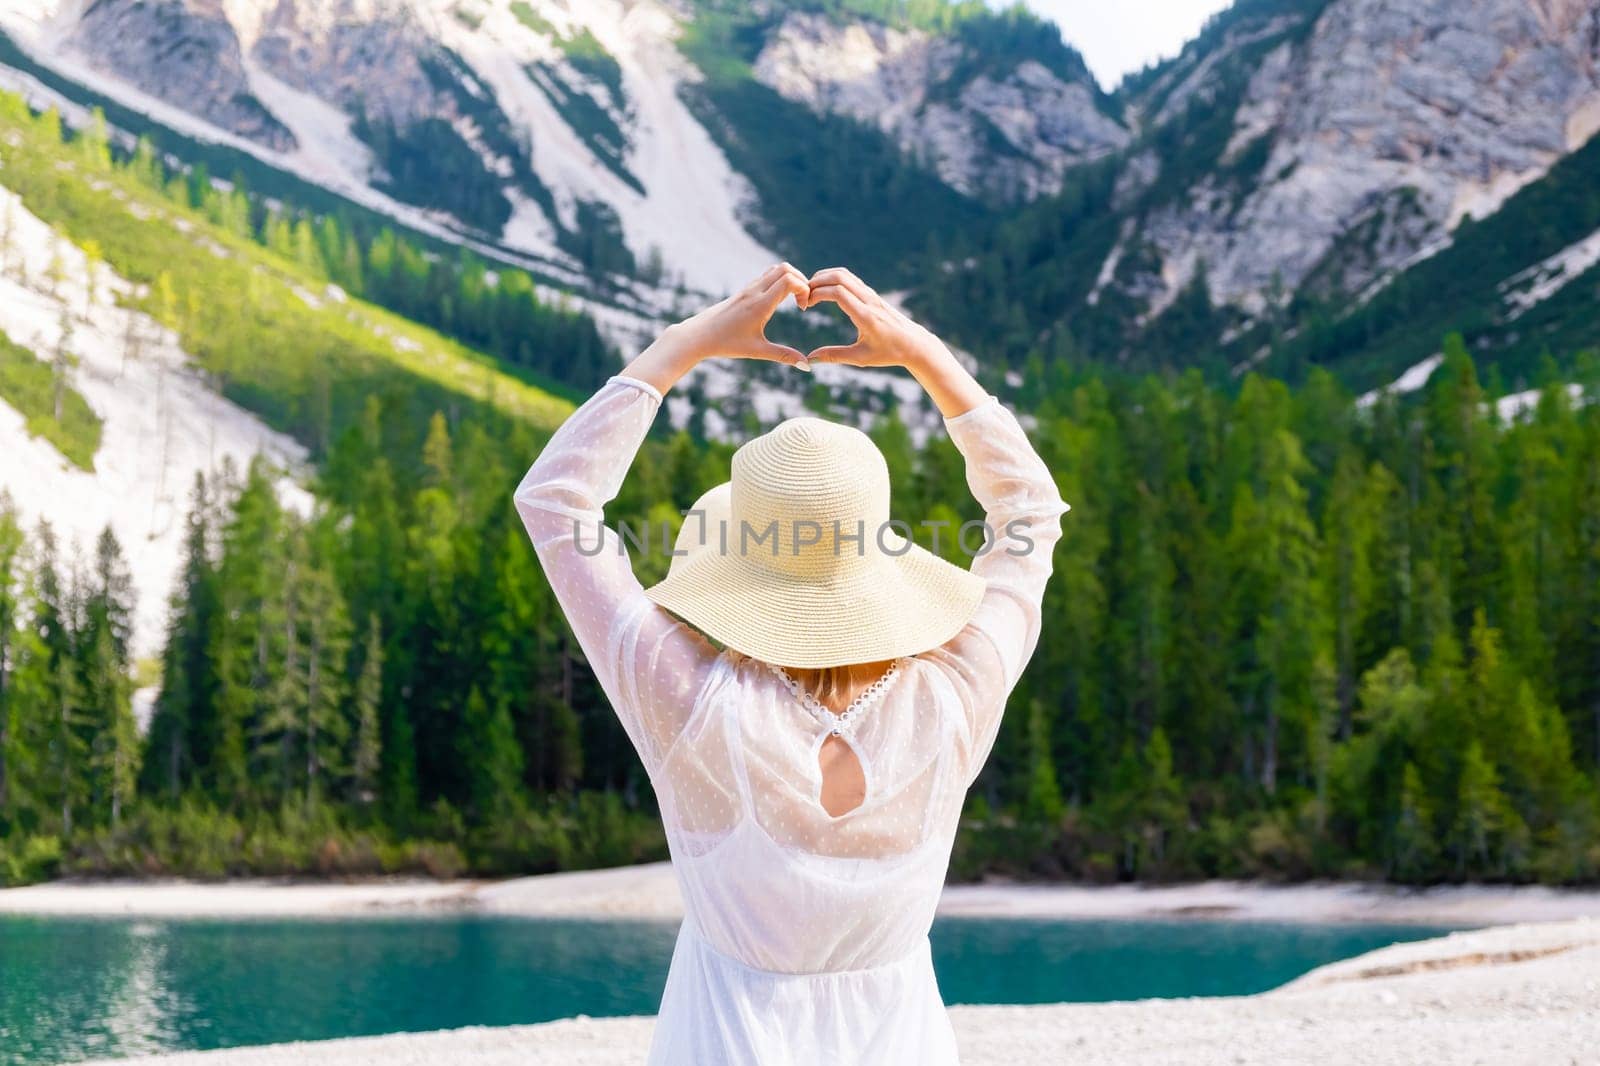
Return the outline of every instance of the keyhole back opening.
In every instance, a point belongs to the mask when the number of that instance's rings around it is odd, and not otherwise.
[[[821,783],[819,801],[825,812],[832,818],[840,818],[859,808],[865,800],[866,780],[862,764],[852,745],[841,736],[829,733],[818,749],[818,760]]]
[[[843,703],[842,707],[826,706],[784,668],[775,664],[768,665],[790,690],[796,701],[826,727],[815,747],[818,773],[818,787],[815,800],[830,819],[837,820],[860,808],[866,801],[868,788],[867,771],[851,737],[855,718],[880,696],[898,673],[905,660],[890,660],[878,676],[859,690],[847,703],[839,698],[843,693],[831,693],[829,703]]]

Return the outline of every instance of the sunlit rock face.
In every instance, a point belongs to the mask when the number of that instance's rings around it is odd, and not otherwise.
[[[401,126],[446,112],[448,98],[439,92],[424,65],[437,57],[436,46],[416,12],[408,4],[375,0],[279,0],[265,11],[255,30],[250,54],[268,71],[290,85],[373,120]]]
[[[68,47],[100,70],[110,73],[159,99],[189,111],[221,128],[279,152],[295,148],[295,136],[254,96],[246,74],[240,42],[220,0],[101,0],[89,5],[68,38]]]
[[[913,29],[897,29],[873,23],[840,21],[819,14],[790,13],[770,36],[754,63],[756,78],[784,96],[821,112],[842,114],[878,126],[914,157],[925,161],[948,183],[964,193],[1025,200],[1057,190],[1069,167],[1107,154],[1127,144],[1129,132],[1102,109],[1099,93],[1088,75],[1066,80],[1031,58],[1008,64],[973,64],[971,50],[958,40]]]
[[[1154,249],[1160,265],[1151,307],[1158,308],[1191,282],[1203,263],[1213,300],[1254,312],[1306,285],[1324,295],[1358,295],[1396,269],[1445,245],[1462,218],[1485,216],[1600,127],[1600,4],[1589,0],[1334,0],[1308,25],[1285,17],[1242,26],[1207,53],[1175,66],[1167,84],[1150,87],[1151,124],[1178,120],[1191,99],[1208,97],[1225,106],[1229,59],[1265,45],[1264,54],[1248,59],[1248,83],[1234,110],[1232,133],[1215,167],[1194,176],[1183,195],[1151,208],[1133,237]]]

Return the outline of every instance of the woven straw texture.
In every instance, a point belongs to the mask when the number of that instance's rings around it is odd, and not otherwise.
[[[891,526],[888,467],[876,446],[860,430],[808,417],[790,419],[735,452],[730,483],[707,492],[696,505],[705,519],[687,518],[675,548],[689,554],[676,558],[666,579],[645,591],[650,599],[736,651],[779,665],[812,668],[880,661],[930,650],[958,634],[975,612],[986,588],[983,579],[908,541]]]

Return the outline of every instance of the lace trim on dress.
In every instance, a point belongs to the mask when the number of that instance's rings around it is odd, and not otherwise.
[[[841,736],[850,730],[855,719],[876,701],[899,671],[905,659],[896,657],[881,675],[870,684],[842,711],[836,714],[827,708],[809,691],[803,688],[783,667],[772,663],[767,664],[793,694],[796,700],[821,722],[828,727],[828,731],[836,736]]]

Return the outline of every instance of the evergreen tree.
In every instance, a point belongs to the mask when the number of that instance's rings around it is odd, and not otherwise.
[[[1234,678],[1253,743],[1246,748],[1248,773],[1269,793],[1276,789],[1284,728],[1305,730],[1314,708],[1310,687],[1313,665],[1322,639],[1319,628],[1316,531],[1306,512],[1307,502],[1302,482],[1307,467],[1297,439],[1282,423],[1286,393],[1253,377],[1245,382],[1237,406],[1240,439],[1232,449],[1243,478],[1236,491],[1226,549],[1231,563],[1232,629],[1235,652]]]
[[[0,489],[0,838],[14,822],[18,811],[12,781],[21,752],[21,739],[18,732],[20,710],[16,694],[15,672],[23,644],[23,622],[26,540],[10,493]]]
[[[520,528],[507,528],[496,567],[497,589],[483,648],[492,673],[491,697],[511,709],[526,760],[526,785],[537,793],[566,792],[575,786],[584,770],[578,717],[562,689],[564,630],[555,601]]]
[[[84,729],[88,751],[93,821],[117,825],[134,796],[141,755],[138,732],[132,710],[129,646],[134,608],[132,579],[115,535],[108,526],[98,538],[92,580],[84,610],[83,631],[79,636]]]
[[[1498,619],[1502,610],[1500,547],[1493,513],[1492,484],[1494,472],[1491,429],[1485,413],[1486,401],[1472,361],[1459,334],[1446,338],[1443,363],[1436,372],[1426,399],[1427,452],[1431,457],[1426,504],[1437,512],[1435,551],[1454,602],[1455,632],[1464,638],[1470,628],[1473,611],[1481,606]]]
[[[182,565],[170,602],[170,619],[162,659],[162,684],[148,731],[141,789],[152,794],[164,792],[168,799],[174,799],[199,770],[210,767],[220,732],[217,701],[218,669],[213,657],[212,631],[219,623],[219,598],[213,540],[215,501],[205,475],[197,473],[190,496]]]
[[[509,711],[503,702],[489,703],[480,688],[473,686],[466,702],[462,733],[459,742],[461,761],[468,766],[468,800],[475,817],[482,822],[491,821],[495,815],[517,807],[522,803],[521,783],[523,759]]]
[[[1504,872],[1495,868],[1499,842],[1508,814],[1515,819],[1515,814],[1507,811],[1505,801],[1499,790],[1498,779],[1494,766],[1484,755],[1481,743],[1473,739],[1464,754],[1455,806],[1455,818],[1450,835],[1450,847],[1455,857],[1457,874]]]
[[[351,775],[352,794],[360,804],[373,804],[379,797],[379,777],[382,764],[381,710],[383,689],[383,647],[380,623],[374,613],[368,617],[365,637],[361,644],[360,671],[353,690],[354,745],[351,757]]]
[[[1031,701],[1028,707],[1028,732],[1030,752],[1030,771],[1027,791],[1023,807],[1025,816],[1038,824],[1052,825],[1059,821],[1063,810],[1062,798],[1055,774],[1046,715],[1039,701]]]
[[[305,791],[308,804],[317,800],[324,776],[344,775],[347,771],[342,755],[351,727],[344,715],[345,674],[350,628],[344,600],[329,568],[314,559],[309,561],[300,591],[303,625],[298,637],[302,648],[304,713]]]
[[[37,793],[54,810],[61,835],[70,835],[88,800],[90,791],[86,757],[85,718],[79,659],[78,624],[81,604],[60,573],[56,539],[48,522],[41,522],[37,531],[34,576],[34,625],[39,637],[37,668],[40,688],[38,710],[43,741]]]
[[[1409,766],[1414,773],[1429,719],[1430,693],[1421,681],[1408,651],[1397,647],[1361,677],[1352,737],[1334,752],[1330,769],[1331,803],[1338,816],[1338,828],[1360,853],[1382,857],[1389,865],[1395,852],[1395,833],[1403,803],[1404,773]]]
[[[262,728],[264,718],[283,707],[284,695],[276,686],[284,674],[288,603],[285,597],[284,521],[269,468],[260,458],[253,462],[222,534],[221,560],[216,573],[219,602],[217,623],[212,629],[206,655],[214,665],[217,682],[215,706],[206,743],[211,755],[202,780],[209,791],[226,805],[237,807],[249,804],[254,790],[252,770],[266,767],[282,773],[283,750],[270,751],[264,746],[273,736]]]
[[[1162,869],[1168,858],[1168,845],[1184,831],[1187,817],[1181,781],[1174,772],[1172,750],[1164,729],[1156,727],[1142,752],[1145,765],[1145,782],[1142,808],[1140,815],[1143,825],[1143,867],[1158,871]]]
[[[1425,879],[1432,874],[1437,858],[1437,846],[1431,805],[1417,768],[1413,763],[1407,762],[1403,767],[1398,809],[1395,819],[1389,858],[1389,873],[1398,879],[1412,881]]]
[[[344,773],[342,753],[349,734],[349,723],[344,716],[345,674],[349,627],[343,600],[330,571],[313,556],[307,531],[297,525],[289,530],[281,596],[272,602],[271,620],[282,630],[276,643],[281,659],[264,700],[255,730],[262,743],[262,753],[273,752],[280,780],[279,800],[289,800],[298,790],[307,806],[314,806],[322,794],[324,777]]]
[[[1367,619],[1373,595],[1374,578],[1372,558],[1379,533],[1377,508],[1383,498],[1371,492],[1368,476],[1359,455],[1351,449],[1338,456],[1323,518],[1326,610],[1332,621],[1339,737],[1349,738],[1356,683],[1361,669],[1362,637],[1367,629]]]

